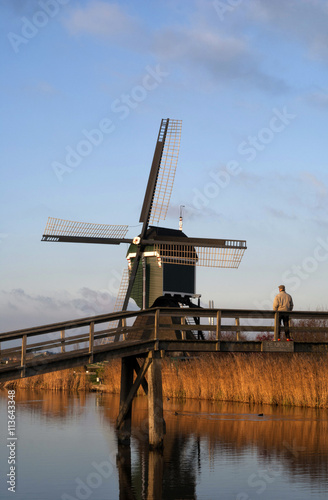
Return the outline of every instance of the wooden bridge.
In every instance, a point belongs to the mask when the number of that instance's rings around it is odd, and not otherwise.
[[[101,315],[0,334],[0,382],[7,381],[118,358],[122,358],[120,409],[117,424],[120,443],[128,442],[131,434],[131,411],[133,398],[141,384],[148,397],[149,407],[149,443],[151,448],[162,447],[165,430],[163,415],[161,361],[164,356],[180,353],[214,353],[249,352],[319,353],[328,352],[328,312],[312,312],[294,311],[290,313],[290,334],[300,340],[288,342],[278,341],[279,329],[279,312],[252,310],[170,308],[166,307]],[[250,336],[261,334],[273,334],[273,340],[244,340]],[[306,333],[307,339],[309,335],[320,334],[321,341],[301,341],[302,336]],[[303,326],[310,321],[311,326]]]

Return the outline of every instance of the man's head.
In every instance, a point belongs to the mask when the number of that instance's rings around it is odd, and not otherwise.
[[[277,288],[279,288],[279,291],[285,291],[285,285],[281,285]]]

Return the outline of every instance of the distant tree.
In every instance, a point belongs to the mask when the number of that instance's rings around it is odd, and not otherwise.
[[[293,320],[291,326],[298,327],[298,328],[302,327],[302,330],[298,332],[292,333],[293,339],[298,341],[319,342],[328,342],[328,319],[322,319],[310,318],[306,319]],[[321,330],[314,330],[319,329]]]

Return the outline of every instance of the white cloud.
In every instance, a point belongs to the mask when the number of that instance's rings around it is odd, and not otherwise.
[[[305,96],[305,99],[307,103],[320,109],[324,109],[325,110],[328,106],[328,92],[322,89],[315,89],[315,90],[309,93]]]
[[[305,172],[301,175],[301,179],[307,184],[310,184],[314,189],[320,197],[326,197],[327,195],[327,185],[316,177],[313,173],[309,172]]]
[[[208,26],[199,28],[193,27],[177,29],[163,30],[154,36],[153,50],[158,58],[177,63],[180,67],[193,71],[197,76],[204,69],[216,82],[231,80],[244,84],[254,84],[263,89],[278,92],[287,90],[287,86],[283,80],[267,74],[261,70],[261,55],[249,45],[247,41],[240,36],[229,36],[218,33]]]
[[[0,296],[1,320],[0,331],[2,332],[19,329],[68,320],[112,312],[115,302],[116,297],[114,297],[107,291],[96,291],[85,287],[81,289],[74,295],[64,291],[59,291],[44,295],[32,295],[22,289],[14,289],[8,292],[1,291]]]
[[[230,33],[218,30],[218,24],[213,22],[213,7],[202,9],[202,5],[198,5],[197,10],[198,16],[194,13],[185,19],[184,24],[168,25],[164,23],[154,32],[151,25],[146,25],[143,20],[132,16],[117,3],[109,3],[98,0],[90,3],[85,7],[72,8],[64,22],[67,29],[71,35],[87,34],[125,47],[132,51],[154,56],[158,62],[176,65],[178,72],[182,70],[190,73],[190,85],[203,74],[203,81],[221,82],[235,81],[239,84],[254,85],[266,91],[275,92],[285,92],[288,88],[282,77],[271,75],[261,69],[262,61],[262,54],[258,47],[253,46],[250,38],[241,32]],[[209,11],[211,16],[206,21],[204,14],[209,15]]]
[[[294,214],[287,213],[286,211],[272,207],[265,207],[265,209],[267,213],[275,218],[281,219],[285,221],[288,220],[298,220],[298,216],[297,218]]]
[[[328,62],[328,37],[327,33],[328,15],[328,6],[326,0],[290,0],[287,2],[284,0],[254,0],[248,4],[249,19],[264,24],[273,31],[278,31],[283,34],[286,38],[295,39],[299,42],[303,43],[307,48],[308,56],[314,59],[319,59]]]
[[[70,10],[69,16],[65,21],[66,27],[70,33],[74,35],[83,34],[87,34],[110,39],[115,38],[121,39],[132,34],[138,29],[138,22],[123,10],[119,4],[115,3],[110,3],[98,0],[91,2],[85,7],[80,7]]]

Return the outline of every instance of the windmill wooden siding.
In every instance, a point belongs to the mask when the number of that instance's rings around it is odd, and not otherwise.
[[[163,275],[162,268],[158,267],[157,259],[154,255],[154,257],[146,257],[146,308],[150,307],[154,303],[155,299],[163,294]],[[131,296],[135,301],[139,308],[143,308],[143,269],[142,264],[139,264],[136,276],[132,290]]]

